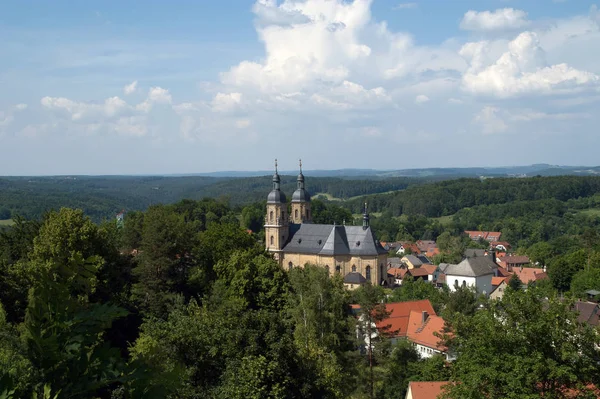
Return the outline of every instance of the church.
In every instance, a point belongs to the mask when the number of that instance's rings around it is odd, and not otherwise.
[[[280,190],[280,177],[277,171],[277,160],[273,180],[273,187],[267,198],[265,225],[265,239],[266,249],[270,252],[283,268],[290,270],[296,267],[302,267],[306,264],[314,264],[324,267],[330,275],[341,272],[345,285],[350,288],[355,288],[369,281],[374,285],[380,285],[387,276],[387,252],[376,239],[369,224],[369,216],[365,205],[362,226],[332,225],[316,224],[312,223],[310,196],[305,187],[305,180],[300,161],[300,172],[297,179],[297,189],[292,195],[289,215],[286,195]]]

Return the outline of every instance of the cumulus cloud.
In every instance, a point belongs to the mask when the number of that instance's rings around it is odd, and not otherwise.
[[[137,80],[129,84],[125,86],[124,86],[123,90],[125,95],[127,95],[131,94],[135,92],[137,88]]]
[[[15,105],[16,110],[21,111],[27,109],[28,105],[23,103],[22,103]]]
[[[472,10],[466,12],[460,24],[461,30],[490,32],[491,31],[510,30],[519,29],[529,25],[526,11],[518,10],[511,8],[504,8],[493,11],[484,11],[480,12]]]
[[[424,95],[418,95],[415,99],[415,103],[418,104],[422,104],[427,102],[430,100],[428,96]]]
[[[153,87],[149,89],[149,91],[146,100],[136,106],[136,109],[146,112],[150,111],[154,105],[168,105],[172,103],[172,99],[171,95],[168,90],[160,87]]]
[[[242,99],[242,94],[238,92],[232,93],[217,93],[214,98],[212,102],[212,108],[214,111],[221,112],[233,111],[241,105]]]
[[[476,114],[473,120],[473,123],[479,126],[482,132],[487,135],[492,134],[501,133],[507,130],[508,127],[504,120],[499,115],[500,110],[496,107],[490,106],[485,106]]]
[[[533,32],[523,32],[512,41],[508,43],[508,51],[504,52],[496,61],[489,65],[485,57],[489,42],[466,43],[462,48],[460,54],[471,63],[468,70],[463,76],[463,88],[467,91],[477,94],[486,94],[505,98],[521,94],[548,94],[554,92],[567,92],[585,88],[587,86],[598,84],[600,78],[596,74],[575,69],[564,63],[547,66],[545,59],[545,51],[540,47],[537,34]]]

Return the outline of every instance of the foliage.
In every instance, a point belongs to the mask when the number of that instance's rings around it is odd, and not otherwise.
[[[461,382],[451,386],[446,396],[450,398],[506,398],[563,397],[566,389],[579,387],[593,381],[599,356],[597,347],[598,337],[588,326],[578,323],[576,314],[571,311],[571,303],[552,297],[547,300],[534,289],[523,291],[508,290],[501,301],[495,301],[471,316],[461,316],[454,319],[451,325],[454,336],[451,345],[459,356],[452,368],[452,380]]]

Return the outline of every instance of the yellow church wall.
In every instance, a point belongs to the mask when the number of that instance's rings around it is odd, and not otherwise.
[[[371,283],[376,286],[381,280],[380,269],[383,264],[383,272],[386,273],[387,258],[387,254],[383,254],[378,256],[365,257],[351,256],[326,256],[311,254],[287,253],[280,253],[280,264],[286,270],[290,270],[290,262],[292,267],[303,267],[307,264],[312,264],[324,267],[328,266],[330,275],[336,272],[336,266],[340,265],[340,272],[342,276],[345,276],[353,271],[352,266],[356,266],[356,271],[366,277],[366,270],[367,266],[371,266]]]

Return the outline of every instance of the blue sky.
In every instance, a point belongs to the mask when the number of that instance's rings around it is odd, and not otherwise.
[[[102,1],[20,1],[0,2],[0,175],[193,173],[226,170],[266,170],[277,157],[283,169],[293,169],[301,156],[306,169],[374,168],[379,169],[530,164],[539,162],[576,165],[598,165],[600,85],[600,13],[593,0],[515,0],[441,1],[338,0]]]

